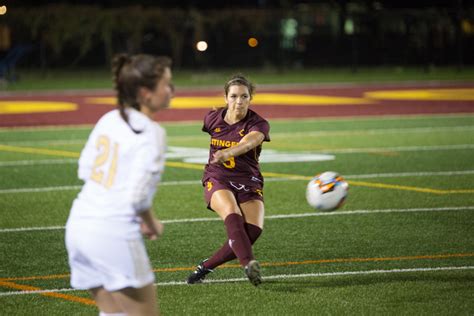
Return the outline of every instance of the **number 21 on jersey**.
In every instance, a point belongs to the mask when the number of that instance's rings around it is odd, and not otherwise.
[[[113,184],[115,178],[117,167],[118,149],[119,145],[116,143],[111,144],[109,137],[102,135],[97,138],[96,147],[98,154],[94,162],[92,170],[91,179],[109,189]],[[107,167],[108,162],[108,169]]]

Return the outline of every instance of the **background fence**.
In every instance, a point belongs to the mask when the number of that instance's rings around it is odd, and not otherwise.
[[[294,67],[351,65],[355,68],[360,65],[422,65],[426,67],[433,65],[474,65],[474,9],[463,7],[460,1],[453,1],[452,6],[443,8],[415,9],[385,9],[373,4],[345,2],[312,5],[301,4],[289,9],[243,9],[199,10],[194,8],[178,9],[168,9],[146,6],[133,6],[117,8],[104,8],[97,6],[54,5],[30,8],[13,8],[0,18],[0,56],[3,60],[16,49],[22,48],[22,58],[16,58],[23,66],[43,68],[71,66],[95,66],[108,64],[113,54],[119,52],[164,54],[172,56],[176,68],[231,67]],[[205,41],[209,47],[204,51],[196,50],[197,41]]]

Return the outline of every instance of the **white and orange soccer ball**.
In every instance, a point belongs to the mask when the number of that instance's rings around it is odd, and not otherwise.
[[[331,171],[327,171],[320,174],[318,174],[308,183],[306,193],[306,198],[309,205],[318,210],[323,211],[333,211],[340,207],[344,202],[348,193],[348,183],[338,173]]]

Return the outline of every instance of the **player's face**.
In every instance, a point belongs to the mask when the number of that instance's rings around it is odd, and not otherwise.
[[[251,96],[247,87],[243,85],[231,85],[225,98],[226,103],[228,106],[228,111],[232,112],[240,116],[246,116],[247,112],[250,105]]]
[[[165,68],[162,78],[157,84],[154,90],[150,92],[150,97],[149,101],[147,105],[152,112],[155,112],[161,109],[169,107],[171,99],[174,95],[174,90],[171,82],[172,78],[171,70],[169,68]]]

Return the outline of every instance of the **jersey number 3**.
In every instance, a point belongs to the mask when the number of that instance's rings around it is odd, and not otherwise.
[[[223,163],[224,167],[229,168],[227,169],[231,169],[235,168],[236,163],[235,162],[235,158],[233,157],[231,157]]]
[[[111,144],[110,139],[106,136],[102,135],[98,137],[96,144],[96,148],[99,152],[95,160],[94,165],[92,169],[91,179],[109,189],[113,184],[116,173],[117,168],[118,148],[119,147],[117,143],[113,143],[113,148],[111,148]],[[108,167],[107,171],[103,171],[107,166],[108,162]]]

